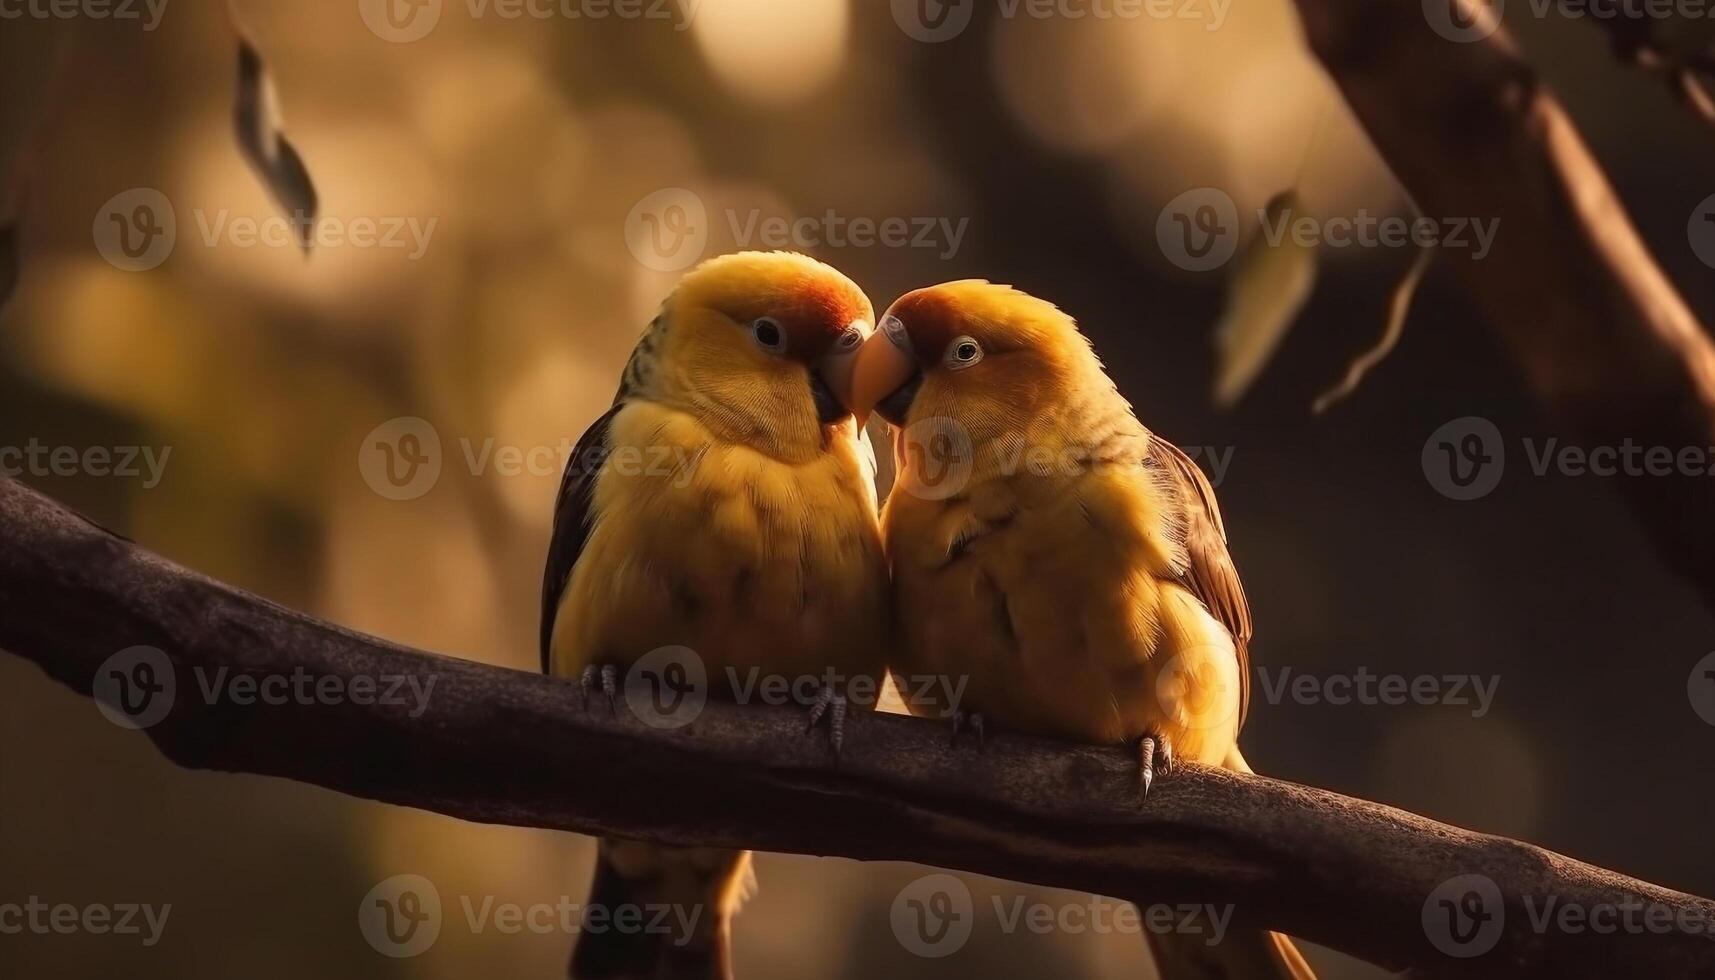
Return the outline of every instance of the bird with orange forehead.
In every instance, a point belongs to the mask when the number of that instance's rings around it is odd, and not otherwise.
[[[1249,607],[1231,556],[1212,487],[1188,455],[1142,426],[1070,316],[1044,300],[986,281],[960,281],[914,291],[895,302],[859,356],[854,397],[860,415],[872,406],[896,428],[897,479],[882,516],[901,646],[891,667],[904,674],[956,677],[967,686],[955,720],[982,736],[984,725],[1085,742],[1136,745],[1144,793],[1179,758],[1249,772],[1236,742],[1248,701],[1247,650],[1252,631]],[[1308,965],[1285,936],[1251,931],[1209,946],[1201,935],[1149,934],[1164,978],[1311,977]]]
[[[633,688],[627,670],[647,655],[694,660],[712,697],[735,697],[750,675],[817,679],[809,724],[826,717],[837,752],[846,705],[844,686],[881,677],[887,616],[887,571],[878,528],[873,456],[848,407],[854,364],[875,317],[865,294],[837,270],[799,254],[749,252],[712,258],[687,274],[669,296],[631,355],[613,406],[581,437],[560,489],[544,583],[541,649],[544,672],[579,680],[585,705],[622,711]],[[709,979],[730,976],[730,919],[751,881],[749,852],[601,840],[588,907],[616,923],[670,910],[671,929],[591,929],[582,934],[572,959],[573,978]],[[679,661],[681,685],[693,665]]]

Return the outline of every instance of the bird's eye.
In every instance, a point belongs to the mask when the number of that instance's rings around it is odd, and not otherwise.
[[[893,345],[901,351],[910,352],[911,348],[909,335],[903,322],[896,316],[890,314],[885,317],[882,323],[882,329]]]
[[[786,338],[785,333],[779,321],[771,317],[761,317],[752,322],[750,330],[753,339],[757,346],[767,352],[775,354],[783,353],[786,348]]]
[[[863,342],[864,336],[862,327],[856,322],[847,327],[835,343],[835,349],[841,353],[847,353],[857,350]]]
[[[952,370],[960,370],[971,366],[981,361],[984,355],[981,346],[972,337],[962,336],[955,339],[948,347],[944,360],[947,367]]]

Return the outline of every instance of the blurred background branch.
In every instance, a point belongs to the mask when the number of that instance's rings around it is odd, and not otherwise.
[[[1668,84],[1671,92],[1704,123],[1715,125],[1715,100],[1710,96],[1709,83],[1715,76],[1715,28],[1703,8],[1676,4],[1653,6],[1617,0],[1590,0],[1588,23],[1606,32],[1615,55],[1647,71],[1659,73]]]
[[[1611,934],[1532,929],[1534,903],[1547,896],[1585,908],[1660,908],[1683,922],[1715,922],[1715,903],[1616,874],[1508,839],[1475,834],[1385,806],[1279,781],[1185,765],[1143,801],[1130,752],[1002,736],[977,751],[949,744],[945,728],[922,720],[866,713],[853,720],[838,767],[819,736],[805,737],[800,712],[711,702],[688,727],[666,730],[601,702],[582,703],[575,684],[411,650],[322,623],[179,568],[99,528],[11,480],[0,481],[0,643],[82,694],[100,689],[114,649],[143,638],[170,658],[170,709],[148,734],[171,759],[187,767],[279,776],[470,820],[694,844],[915,862],[1156,903],[1231,903],[1235,921],[1284,930],[1394,968],[1447,968],[1421,923],[1444,882],[1478,868],[1500,888],[1505,932],[1492,952],[1460,966],[1463,975],[1571,977],[1624,975],[1689,976],[1715,968],[1715,944],[1695,929]],[[433,695],[416,706],[337,699],[283,703],[265,711],[195,696],[213,670],[258,678],[302,675],[355,691],[357,679],[405,678]]]
[[[1423,215],[1492,217],[1500,231],[1491,252],[1449,251],[1448,264],[1518,363],[1533,393],[1565,432],[1586,445],[1715,448],[1715,343],[1648,252],[1604,173],[1555,95],[1544,85],[1484,0],[1449,0],[1453,23],[1483,25],[1468,43],[1454,43],[1430,29],[1418,4],[1371,4],[1360,0],[1294,0],[1310,47],[1334,80],[1355,118]],[[1053,214],[1030,222],[1061,238],[994,243],[996,249],[1028,253],[1036,267],[1075,263],[1090,282],[1118,281],[1133,275],[1123,236],[1109,219],[1110,195],[1086,162],[1020,142],[1014,149],[1054,195],[1020,195],[1003,172],[989,178],[975,159],[968,166],[992,210]],[[1715,482],[1700,474],[1621,481],[1620,490],[1662,560],[1715,608]],[[982,133],[1008,128],[1005,105],[968,96],[957,80],[981,69],[988,51],[963,43],[944,46],[918,63],[920,86],[946,121],[948,152],[983,145]],[[1634,21],[1589,20],[1622,35]],[[1393,330],[1404,314],[1376,312]],[[1304,153],[1315,155],[1317,136],[1310,133]]]
[[[1574,434],[1593,445],[1715,447],[1715,343],[1655,262],[1568,115],[1502,29],[1472,43],[1450,44],[1425,28],[1418,6],[1345,0],[1297,0],[1312,48],[1335,79],[1374,143],[1414,199],[1430,214],[1495,215],[1503,228],[1492,253],[1478,261],[1468,253],[1450,254],[1451,266],[1513,352],[1537,396]],[[1715,482],[1700,473],[1622,483],[1631,510],[1649,532],[1664,560],[1715,606]],[[1450,0],[1462,23],[1484,24],[1499,16],[1481,0]]]

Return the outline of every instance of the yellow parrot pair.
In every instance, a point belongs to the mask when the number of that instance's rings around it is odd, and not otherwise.
[[[705,261],[677,285],[631,355],[614,406],[580,439],[560,489],[544,584],[541,648],[545,672],[578,679],[586,702],[614,704],[621,674],[647,652],[680,645],[696,652],[715,697],[738,697],[732,677],[828,677],[811,705],[810,726],[825,718],[838,751],[848,692],[873,691],[886,673],[956,679],[965,685],[957,717],[968,725],[1138,747],[1143,790],[1178,757],[1248,771],[1236,743],[1246,706],[1250,617],[1210,484],[1182,452],[1142,427],[1070,317],[1048,303],[1006,286],[967,280],[915,291],[897,301],[879,323],[864,292],[837,270],[800,254],[742,252]],[[753,881],[749,852],[658,845],[603,839],[588,906],[675,928],[591,931],[580,938],[570,966],[573,980],[723,980],[731,976],[731,918]],[[1163,977],[1178,978],[1312,977],[1302,958],[1284,936],[1253,931],[1207,946],[1203,936],[1149,935]],[[899,475],[879,516],[872,455],[861,422],[874,410],[895,427]]]

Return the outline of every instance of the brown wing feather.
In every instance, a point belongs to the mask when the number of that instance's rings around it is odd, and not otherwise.
[[[1240,727],[1247,713],[1250,694],[1248,646],[1254,632],[1250,609],[1238,572],[1229,552],[1223,521],[1212,485],[1192,459],[1171,443],[1152,435],[1150,452],[1171,484],[1178,488],[1178,507],[1183,524],[1187,566],[1178,579],[1181,585],[1197,597],[1232,636],[1240,674]]]
[[[554,523],[545,569],[541,621],[541,664],[544,673],[551,673],[552,661],[551,641],[559,602],[588,536],[593,516],[593,500],[596,477],[609,451],[608,434],[611,421],[624,404],[618,403],[593,424],[580,439],[565,470],[556,503]]]

